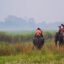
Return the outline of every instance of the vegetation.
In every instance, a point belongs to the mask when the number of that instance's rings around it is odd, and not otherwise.
[[[31,63],[35,64],[39,63],[37,64],[43,64],[41,63],[46,64],[53,64],[51,63],[56,64],[64,64],[64,47],[58,48],[60,47],[55,47],[55,45],[53,41],[49,40],[49,41],[45,43],[44,48],[43,46],[41,50],[37,50],[33,45],[32,42],[19,43],[19,42],[15,44],[4,43],[6,44],[2,43],[0,45],[0,64],[8,64],[6,63],[11,64],[23,64],[21,63],[28,64],[33,64]]]
[[[10,42],[4,40],[0,42],[0,64],[64,64],[64,46],[59,48],[59,46],[56,47],[54,42],[54,38],[53,34],[51,34],[48,32],[46,32],[44,36],[45,36],[46,40],[44,45],[41,50],[37,50],[34,46],[31,40],[29,41],[25,40],[27,41],[17,41],[14,43],[15,42],[11,43],[12,42],[8,43]],[[28,38],[28,34],[27,36],[23,36],[23,37]],[[29,37],[32,37],[34,35],[29,35]],[[15,35],[14,38],[19,36],[17,35]],[[8,35],[10,38],[11,36],[12,35]],[[7,35],[6,33],[5,36],[8,36]],[[47,36],[48,35],[50,36]],[[53,38],[50,38],[51,37]]]

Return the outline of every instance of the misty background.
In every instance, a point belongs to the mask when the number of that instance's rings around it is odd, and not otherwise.
[[[63,23],[64,25],[64,0],[0,0],[0,31],[15,31],[30,30],[34,30],[38,27],[42,28],[44,30],[57,30],[59,25]]]

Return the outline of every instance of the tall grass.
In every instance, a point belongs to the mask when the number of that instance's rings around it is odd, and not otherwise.
[[[20,42],[16,41],[16,43],[10,43],[3,41],[5,42],[0,42],[0,64],[64,64],[64,46],[63,46],[59,48],[59,46],[56,47],[53,39],[47,39],[45,42],[45,43],[41,50],[39,50],[36,48],[34,46],[31,40],[31,42],[28,41],[24,42],[18,41]],[[48,34],[45,34],[45,37],[50,38],[52,37],[50,33],[48,33],[49,36],[46,35]],[[28,35],[25,36],[24,34],[24,38],[27,38]],[[29,35],[29,38],[34,35],[32,34],[33,35]]]
[[[44,46],[43,46],[41,50],[36,49],[32,43],[33,42],[24,42],[26,43],[22,42],[23,43],[18,42],[14,44],[8,43],[3,43],[5,42],[1,43],[0,44],[0,64],[8,64],[6,63],[10,64],[8,63],[13,64],[24,64],[22,63],[27,64],[43,64],[41,63],[46,64],[64,64],[64,46],[60,48],[55,46],[54,41],[50,40],[46,42]]]
[[[18,42],[14,44],[12,43],[6,43],[2,42],[1,44],[0,42],[0,56],[5,55],[12,55],[20,53],[27,53],[32,51],[33,45],[33,44],[29,42],[25,43],[20,43]]]
[[[31,53],[33,51],[39,50],[35,48],[32,42],[21,42],[11,43],[7,43],[1,42],[0,45],[0,55],[13,55],[19,53]],[[64,46],[63,46],[59,48],[59,46],[56,47],[54,41],[52,40],[48,40],[50,41],[46,41],[44,45],[40,51],[43,52],[43,51],[47,51],[51,53],[64,53]]]

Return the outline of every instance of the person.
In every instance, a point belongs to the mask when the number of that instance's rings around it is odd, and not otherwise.
[[[61,24],[61,26],[58,26],[59,28],[58,32],[55,34],[55,44],[57,47],[57,43],[59,40],[59,47],[63,45],[64,43],[64,24]]]
[[[59,35],[61,34],[61,26],[58,26],[58,32],[56,32],[55,37],[55,46],[57,46],[57,43],[59,39]]]
[[[44,44],[44,42],[43,31],[41,30],[42,29],[38,27],[35,32],[34,38],[33,39],[33,43],[36,48],[41,49]]]

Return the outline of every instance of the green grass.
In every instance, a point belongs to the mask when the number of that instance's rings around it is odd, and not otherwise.
[[[32,42],[24,42],[26,43],[22,42],[17,42],[14,44],[12,43],[0,42],[0,64],[64,64],[64,47],[58,48],[60,47],[55,47],[54,42],[55,41],[48,39],[50,40],[46,40],[45,43],[44,47],[40,50],[37,50],[35,47],[33,50],[33,46]],[[28,36],[28,37],[33,36],[33,31],[32,33],[26,32],[28,33],[23,32],[22,34],[21,31],[18,35],[18,33],[6,33],[8,34],[5,33],[3,34],[10,35],[16,36],[23,35],[24,37],[24,38]],[[50,35],[50,33],[48,32],[46,33]],[[53,33],[52,31],[51,34]],[[2,33],[0,33],[2,34],[4,33]]]
[[[48,42],[45,43],[44,47],[41,50],[38,50],[36,48],[32,49],[33,44],[32,43],[18,43],[13,45],[12,44],[4,44],[4,43],[3,44],[0,44],[0,46],[3,46],[0,48],[0,50],[2,50],[0,53],[2,53],[2,51],[5,51],[6,53],[9,53],[7,51],[9,51],[10,53],[13,52],[12,54],[9,55],[2,55],[2,56],[0,56],[0,64],[64,64],[64,47],[61,48],[55,47],[54,42],[52,40],[49,40]],[[14,51],[15,51],[16,54],[14,54]],[[15,48],[15,50],[12,49]],[[20,52],[18,52],[19,50]],[[15,47],[15,46],[17,46]],[[18,47],[16,48],[16,47]],[[6,50],[6,49],[8,49]],[[18,49],[17,49],[18,48]],[[10,50],[11,49],[11,50]],[[18,53],[17,52],[18,52]]]
[[[64,55],[60,55],[59,53],[57,54],[50,53],[46,52],[36,51],[31,52],[33,53],[25,54],[18,54],[14,56],[1,56],[0,59],[0,64],[11,63],[12,64],[16,64],[21,63],[19,64],[23,63],[26,64],[30,63],[28,64],[32,63],[36,64],[35,63],[41,64],[39,63],[45,63],[43,64],[48,63],[52,63],[54,61],[56,63],[61,63],[62,61],[63,59],[64,61]]]

